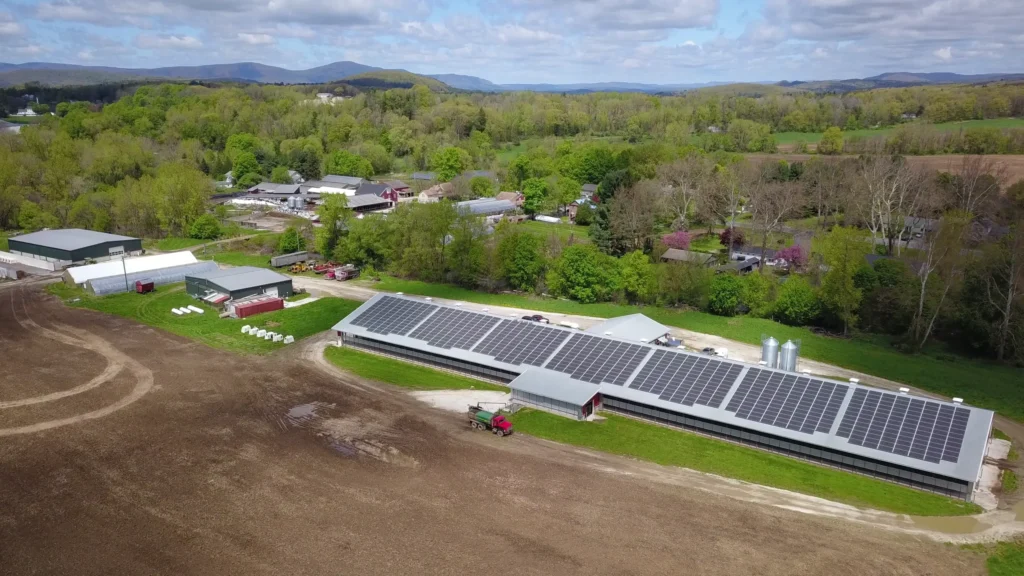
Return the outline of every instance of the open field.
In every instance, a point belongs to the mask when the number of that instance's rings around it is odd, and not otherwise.
[[[142,242],[145,249],[149,250],[154,248],[161,251],[175,251],[198,246],[207,242],[207,240],[189,238],[170,237],[161,239],[147,239]]]
[[[204,346],[121,317],[62,305],[36,288],[0,290],[0,337],[8,354],[0,379],[0,402],[74,388],[113,365],[114,378],[60,399],[0,409],[0,481],[5,487],[0,515],[0,544],[5,574],[201,574],[205,576],[336,573],[341,565],[350,574],[465,574],[478,571],[484,558],[489,566],[515,566],[515,574],[679,574],[682,567],[700,574],[784,576],[861,576],[866,574],[982,576],[985,558],[978,553],[872,527],[734,499],[672,482],[669,469],[563,446],[522,435],[502,439],[468,430],[462,416],[433,410],[395,389],[378,387],[354,375],[324,373],[300,345],[269,356],[242,356]],[[651,476],[628,473],[644,468]]]
[[[999,119],[976,120],[930,124],[922,122],[917,122],[912,125],[933,129],[940,132],[955,132],[972,128],[995,128],[999,129],[1024,128],[1024,119],[1014,118],[997,118]],[[822,136],[821,132],[812,133],[798,132],[780,132],[774,134],[777,143],[781,146],[794,145],[800,142],[815,144],[819,142]],[[868,138],[890,136],[899,128],[895,126],[876,130],[870,129],[847,131],[843,132],[844,140],[855,138]]]
[[[478,292],[447,285],[402,280],[384,276],[382,281],[373,285],[375,289],[474,302],[487,305],[518,307],[548,312],[608,318],[640,312],[664,324],[759,346],[761,334],[771,334],[781,341],[789,339],[802,341],[801,355],[811,359],[904,383],[949,397],[963,397],[970,404],[991,409],[1019,421],[1024,421],[1024,394],[1020,393],[1021,370],[1015,368],[962,358],[952,361],[924,355],[908,355],[870,340],[836,338],[818,335],[805,328],[788,326],[770,320],[746,317],[723,317],[700,312],[604,303],[591,304],[514,294],[494,294]]]
[[[664,465],[678,466],[778,488],[799,492],[861,507],[922,516],[949,516],[979,513],[981,509],[976,505],[854,474],[817,466],[786,457],[656,425],[613,414],[604,414],[605,421],[581,422],[535,410],[523,410],[512,418],[517,431],[555,441],[648,460]]]
[[[940,171],[957,171],[961,165],[963,155],[952,155],[910,156],[906,157],[910,165],[924,169]],[[1024,178],[1024,155],[992,155],[993,159],[1000,164],[1006,166],[1008,182],[1012,183]],[[820,158],[820,156],[805,154],[779,153],[781,154],[745,154],[747,158],[755,162],[785,160],[789,162],[806,162],[813,158]]]
[[[162,286],[152,293],[141,295],[133,293],[118,294],[101,297],[92,296],[81,290],[67,288],[63,283],[49,285],[49,292],[65,299],[79,298],[78,302],[68,302],[69,306],[86,308],[132,319],[176,334],[194,339],[210,346],[245,353],[266,354],[285,347],[283,343],[277,343],[242,334],[241,327],[245,325],[257,326],[287,335],[293,335],[298,340],[329,329],[339,319],[358,307],[361,303],[337,298],[324,298],[300,307],[261,314],[245,319],[222,319],[217,317],[217,311],[185,293],[182,284]],[[197,306],[205,310],[205,314],[174,315],[169,310],[189,305]]]
[[[469,389],[501,391],[507,391],[508,388],[457,374],[442,371],[350,348],[328,347],[325,351],[325,358],[336,366],[363,378],[418,390],[446,390]]]
[[[553,235],[557,236],[562,242],[568,242],[571,236],[575,242],[589,242],[589,228],[584,226],[577,226],[573,224],[565,223],[556,224],[537,221],[525,221],[517,225],[529,232],[546,240],[548,238]]]

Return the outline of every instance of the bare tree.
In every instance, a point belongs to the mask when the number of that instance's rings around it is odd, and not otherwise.
[[[725,224],[731,230],[735,229],[735,219],[741,199],[740,194],[741,177],[736,166],[728,168],[717,165],[712,176],[712,186],[707,189],[707,193],[698,203],[698,217],[707,223],[710,231],[715,223]],[[731,240],[728,249],[728,255],[731,260],[735,240]],[[735,239],[735,234],[730,234],[730,239]]]
[[[927,178],[923,172],[913,170],[902,157],[894,156],[871,155],[862,157],[857,168],[860,191],[856,196],[865,225],[871,231],[873,244],[881,242],[886,245],[888,255],[898,254],[904,238],[908,236],[906,228],[907,218],[919,216],[925,192],[931,188],[927,184]]]
[[[951,183],[955,208],[977,216],[980,207],[986,202],[996,197],[1008,178],[1008,174],[1006,165],[989,157],[978,155],[963,156],[958,170],[949,170],[954,176]]]
[[[964,239],[972,217],[965,211],[954,210],[945,214],[933,230],[926,230],[922,238],[924,251],[918,272],[919,284],[918,302],[911,327],[914,342],[919,351],[925,345],[934,327],[935,322],[952,287],[961,274],[966,260],[964,245]],[[938,299],[931,311],[926,310],[926,303],[930,282],[935,289],[933,280],[940,283],[938,287],[939,293]]]
[[[648,242],[652,240],[658,213],[658,200],[661,193],[661,185],[655,180],[644,180],[617,193],[609,204],[609,228],[613,236],[620,242],[627,251],[642,250]]]
[[[691,212],[710,192],[715,185],[714,175],[715,163],[704,155],[692,154],[688,156],[657,168],[657,179],[665,188],[664,206],[674,216],[673,229],[687,229]]]
[[[775,181],[770,178],[766,170],[762,168],[748,173],[747,192],[748,201],[753,222],[762,235],[760,268],[764,265],[764,255],[770,234],[779,229],[787,218],[791,216],[802,205],[804,200],[801,188],[795,184]]]
[[[829,216],[834,216],[840,211],[844,196],[849,187],[850,174],[848,161],[838,158],[829,157],[827,158],[816,158],[806,164],[804,179],[807,183],[810,199],[814,201],[820,228],[826,228]]]
[[[991,265],[987,267],[987,273],[985,279],[987,299],[1000,318],[997,342],[997,359],[1001,361],[1005,356],[1007,342],[1012,336],[1011,327],[1017,302],[1024,293],[1024,217],[1011,226],[1009,232],[993,249]]]

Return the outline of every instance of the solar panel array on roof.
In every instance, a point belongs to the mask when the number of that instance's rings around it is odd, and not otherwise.
[[[571,375],[577,379],[596,384],[603,382],[622,386],[642,360],[647,356],[649,350],[643,346],[582,334],[575,334],[567,344],[559,351],[546,368]]]
[[[750,368],[725,410],[735,413],[737,417],[808,434],[816,432],[829,433],[850,386],[848,386],[782,372]]]
[[[905,396],[858,388],[851,400],[836,435],[847,439],[852,444],[935,463],[940,460],[957,463],[970,414],[969,409]]]
[[[472,351],[493,356],[498,361],[516,365],[523,364],[542,366],[551,353],[569,336],[567,332],[526,321],[512,320],[502,320],[498,326],[487,335]]]
[[[387,296],[379,300],[376,304],[365,311],[352,321],[353,325],[364,327],[369,331],[381,334],[396,334],[405,335],[429,314],[438,308],[439,306]]]
[[[444,348],[458,348],[468,350],[492,328],[501,321],[497,318],[488,315],[450,308],[442,308],[432,315],[411,333],[409,337],[423,340],[433,346]]]
[[[701,358],[658,349],[644,366],[630,384],[630,388],[658,395],[660,399],[689,406],[696,404],[718,408],[724,400],[730,388],[743,369],[741,365],[708,358]]]

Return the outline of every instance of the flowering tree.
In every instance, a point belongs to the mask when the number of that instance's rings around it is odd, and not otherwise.
[[[792,267],[801,268],[807,263],[807,256],[799,245],[793,245],[776,252],[776,258],[786,260]]]
[[[745,243],[745,239],[743,231],[737,228],[726,228],[720,233],[719,237],[720,243],[724,246],[730,246],[730,239],[733,239],[733,246],[741,246]]]
[[[692,238],[690,233],[680,230],[666,235],[662,237],[662,241],[667,247],[672,248],[685,250],[689,248]]]

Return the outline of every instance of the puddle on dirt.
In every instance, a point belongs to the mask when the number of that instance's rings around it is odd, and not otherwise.
[[[338,454],[349,458],[366,457],[398,466],[415,467],[419,465],[418,461],[382,441],[397,435],[391,425],[391,421],[386,414],[371,410],[364,410],[356,414],[335,417],[335,405],[318,402],[312,402],[295,406],[289,409],[282,420],[287,426],[299,428],[311,429],[316,437],[323,441]]]
[[[983,531],[991,526],[972,517],[912,517],[913,524],[917,527],[948,534],[969,534]]]

